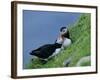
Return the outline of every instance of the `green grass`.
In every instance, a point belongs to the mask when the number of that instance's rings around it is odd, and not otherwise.
[[[47,62],[46,64],[42,64],[40,60],[36,59],[35,61],[30,61],[29,65],[28,63],[27,65],[27,69],[38,68],[52,68],[63,67],[63,62],[69,58],[70,57],[72,57],[72,59],[69,65],[69,67],[71,67],[75,66],[79,59],[80,60],[82,57],[91,55],[90,48],[91,50],[90,43],[91,43],[90,36],[91,33],[90,32],[91,25],[90,24],[91,17],[90,16],[92,15],[88,14],[84,14],[86,13],[82,14],[81,15],[78,21],[75,21],[77,22],[73,25],[69,26],[69,30],[71,38],[73,42],[73,43],[59,54],[55,57],[54,57]],[[81,65],[85,66],[89,66],[90,64],[90,62],[88,62]]]

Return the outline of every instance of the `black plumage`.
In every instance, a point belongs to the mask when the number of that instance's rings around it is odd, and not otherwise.
[[[37,49],[32,51],[30,54],[31,55],[33,55],[37,57],[42,59],[46,59],[50,57],[48,56],[50,56],[54,53],[57,48],[61,48],[62,44],[55,43],[53,44],[47,44],[42,46]]]

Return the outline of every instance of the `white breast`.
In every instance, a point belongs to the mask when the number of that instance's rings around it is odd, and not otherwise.
[[[67,47],[68,46],[72,43],[71,40],[72,39],[65,38],[63,43],[63,47]]]

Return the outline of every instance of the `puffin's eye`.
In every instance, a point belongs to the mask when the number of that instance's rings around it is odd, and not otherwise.
[[[65,29],[61,32],[65,32],[66,30]]]

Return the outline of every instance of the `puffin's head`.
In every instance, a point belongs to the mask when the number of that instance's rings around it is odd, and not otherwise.
[[[69,38],[69,32],[67,28],[66,27],[62,27],[61,26],[60,31],[61,36],[68,38]]]
[[[60,30],[60,34],[63,35],[67,33],[68,29],[65,27],[61,27]]]

